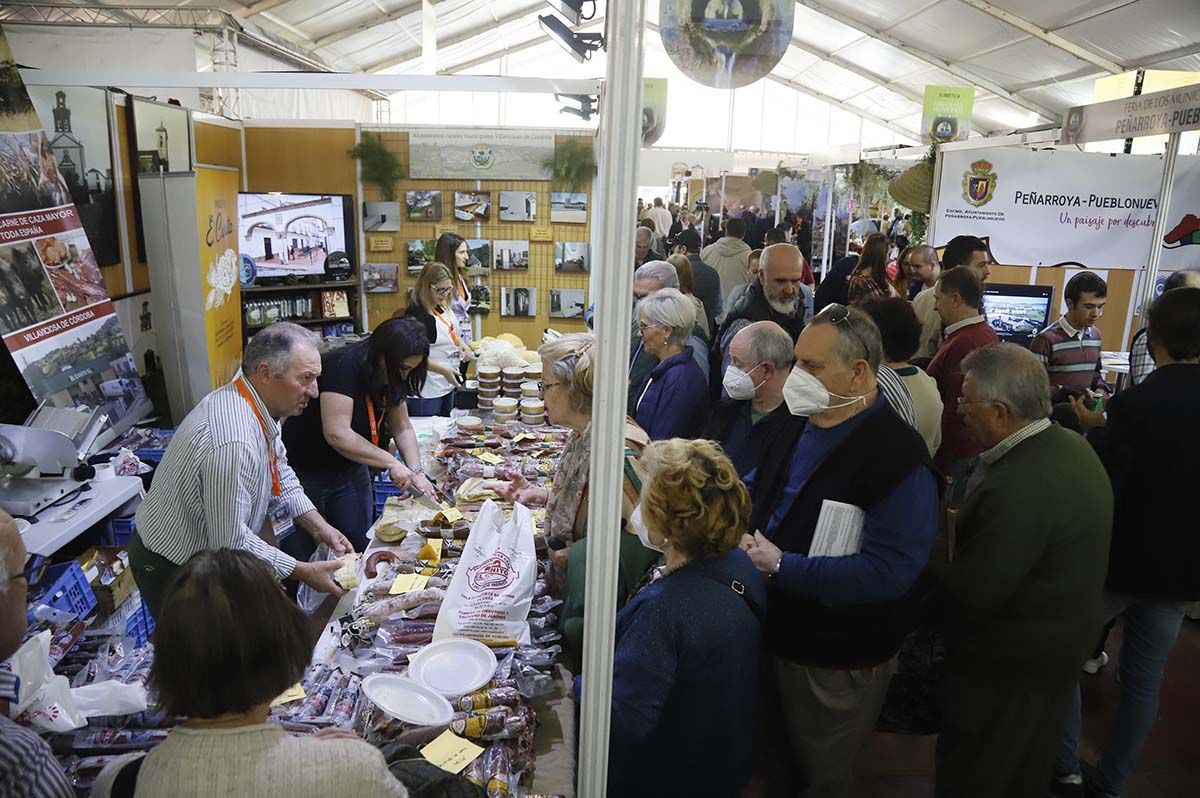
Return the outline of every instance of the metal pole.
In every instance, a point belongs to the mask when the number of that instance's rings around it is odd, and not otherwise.
[[[636,179],[640,151],[645,15],[643,2],[609,3],[606,24],[606,77],[603,88],[598,138],[600,199],[598,206],[599,243],[595,333],[597,337],[592,415],[585,610],[578,791],[579,798],[606,798],[607,785],[617,578],[621,521],[621,503],[632,285],[632,272],[628,265],[634,242]]]
[[[1167,221],[1177,157],[1181,138],[1180,131],[1169,134],[1166,149],[1156,215],[1151,238],[1151,245],[1146,269],[1141,318],[1144,322],[1150,303],[1155,299],[1155,286],[1158,270],[1164,232]]]
[[[826,203],[825,226],[823,231],[821,276],[823,280],[831,267],[831,261],[833,253],[833,243],[835,219],[833,218],[834,210],[833,194],[836,177],[832,167],[825,167],[828,175],[828,185]]]

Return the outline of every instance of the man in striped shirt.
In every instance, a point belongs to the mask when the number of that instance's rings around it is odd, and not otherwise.
[[[0,795],[15,798],[73,798],[74,794],[50,748],[35,732],[8,719],[10,703],[17,703],[20,679],[8,670],[0,669]],[[27,605],[28,577],[22,570],[27,553],[12,517],[0,509],[0,661],[4,661],[19,649],[27,628]]]
[[[1103,279],[1091,272],[1082,272],[1070,278],[1065,289],[1065,301],[1068,312],[1032,339],[1029,349],[1044,364],[1053,390],[1066,389],[1074,394],[1088,393],[1090,398],[1098,398],[1099,394],[1107,395],[1111,392],[1101,373],[1101,333],[1093,326],[1102,314],[1107,300],[1107,286]]]
[[[293,521],[320,543],[339,555],[353,550],[346,538],[324,520],[306,495],[287,461],[278,420],[301,414],[311,398],[317,397],[317,379],[321,371],[318,336],[297,325],[279,321],[256,334],[246,346],[241,371],[235,379],[206,396],[183,421],[169,444],[150,490],[137,513],[137,531],[129,544],[131,567],[147,608],[155,615],[170,576],[193,555],[203,550],[226,547],[248,550],[266,561],[279,579],[293,578],[323,593],[340,595],[344,592],[331,577],[340,562],[299,562],[274,545],[281,528]]]

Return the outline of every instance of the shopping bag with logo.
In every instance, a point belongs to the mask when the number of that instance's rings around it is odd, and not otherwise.
[[[527,618],[534,594],[537,571],[532,516],[523,504],[515,504],[510,518],[506,520],[504,513],[495,502],[488,500],[482,507],[470,532],[460,561],[455,570],[435,625],[434,640],[455,636],[469,637],[493,646],[527,645],[531,641]]]

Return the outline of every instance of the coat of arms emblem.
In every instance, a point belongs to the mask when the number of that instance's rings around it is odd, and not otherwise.
[[[964,199],[976,207],[984,205],[992,199],[996,186],[997,176],[993,169],[993,165],[988,161],[982,159],[971,164],[971,171],[965,172],[962,185]]]

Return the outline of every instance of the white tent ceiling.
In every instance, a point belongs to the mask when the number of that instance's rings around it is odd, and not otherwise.
[[[791,48],[771,74],[776,80],[833,100],[876,120],[883,118],[910,132],[919,129],[921,95],[926,84],[976,85],[975,126],[984,132],[1004,131],[1056,121],[1069,106],[1090,101],[1095,78],[1140,67],[1200,71],[1200,3],[1195,0],[799,0]],[[344,70],[416,72],[420,67],[422,23],[420,0],[262,0],[231,7],[235,14],[312,50]],[[442,0],[432,3],[437,16],[438,64],[441,72],[462,72],[546,41],[535,17],[550,10],[542,0]],[[600,30],[606,3],[600,2],[589,29]],[[602,73],[602,60],[581,68],[587,73]],[[657,20],[657,2],[649,2],[647,20]]]

